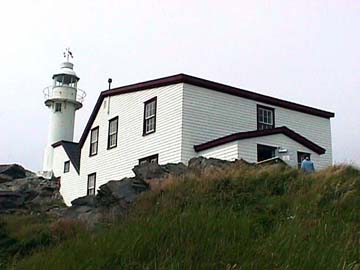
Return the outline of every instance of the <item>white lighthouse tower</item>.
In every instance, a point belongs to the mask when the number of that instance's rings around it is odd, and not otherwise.
[[[86,94],[85,92],[77,88],[79,78],[73,70],[73,64],[69,62],[69,57],[72,57],[72,53],[67,48],[64,54],[66,58],[66,62],[63,62],[60,66],[60,70],[52,76],[53,85],[44,89],[45,101],[45,105],[50,109],[50,119],[49,123],[47,144],[45,150],[43,164],[43,176],[52,176],[53,166],[53,149],[52,144],[61,140],[73,142],[75,112],[82,107],[82,103]]]

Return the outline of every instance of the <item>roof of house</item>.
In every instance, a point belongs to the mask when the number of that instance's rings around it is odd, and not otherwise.
[[[319,155],[324,154],[326,150],[313,142],[290,129],[284,126],[283,127],[279,127],[271,129],[258,130],[236,133],[226,136],[197,145],[194,146],[195,151],[198,152],[218,146],[231,142],[238,140],[246,139],[265,136],[279,134],[283,134],[313,151]]]
[[[268,96],[242,89],[207,80],[184,74],[179,74],[171,76],[148,81],[142,82],[108,90],[102,91],[89,118],[88,122],[80,139],[79,144],[81,148],[84,143],[98,112],[104,98],[109,96],[113,96],[128,93],[175,84],[180,83],[185,83],[232,95],[241,97],[272,105],[281,107],[305,113],[325,118],[329,118],[334,117],[334,113],[303,105]]]
[[[54,147],[54,148],[62,145],[71,162],[78,173],[79,173],[80,169],[80,158],[81,150],[78,143],[76,143],[68,141],[64,141],[62,140],[51,145]]]

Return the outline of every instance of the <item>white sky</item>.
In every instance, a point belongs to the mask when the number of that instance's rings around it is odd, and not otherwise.
[[[42,89],[51,84],[51,77],[63,60],[62,53],[67,46],[71,46],[74,56],[75,69],[80,79],[79,87],[88,93],[83,108],[77,112],[75,135],[76,142],[81,134],[101,90],[107,89],[107,78],[112,77],[114,87],[180,73],[184,73],[335,112],[337,116],[332,120],[333,154],[335,162],[354,162],[360,165],[360,73],[360,1],[353,0],[323,1],[306,0],[292,1],[249,1],[173,0],[124,1],[66,0],[61,1],[39,0],[0,0],[0,122],[1,126],[0,141],[0,163],[19,163],[32,170],[41,170],[43,150],[46,143],[49,111],[44,104]]]

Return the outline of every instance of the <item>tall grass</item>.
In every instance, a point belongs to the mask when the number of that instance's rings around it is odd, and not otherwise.
[[[176,178],[168,178],[153,192],[144,193],[137,201],[128,217],[114,225],[108,230],[91,234],[75,234],[54,246],[37,252],[13,263],[8,269],[78,269],[243,269],[342,269],[351,270],[360,269],[360,171],[350,166],[337,166],[312,174],[305,174],[297,170],[282,166],[254,167],[241,164],[236,164],[228,169],[213,169]]]

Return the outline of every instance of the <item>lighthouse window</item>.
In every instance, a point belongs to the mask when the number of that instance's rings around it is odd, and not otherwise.
[[[90,156],[93,156],[97,154],[98,150],[98,143],[99,131],[99,127],[97,127],[91,130],[90,143]]]
[[[113,148],[117,146],[117,142],[118,126],[118,117],[112,118],[114,119],[109,120],[108,141],[108,149],[109,149]]]
[[[55,103],[55,112],[61,112],[61,103]]]

